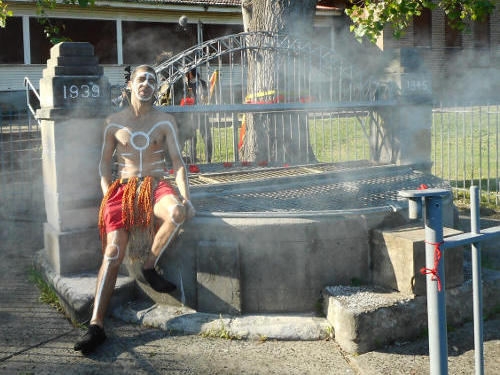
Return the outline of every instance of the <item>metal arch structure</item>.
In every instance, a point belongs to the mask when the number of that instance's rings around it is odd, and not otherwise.
[[[308,91],[308,97],[312,96],[316,91],[314,86],[321,80],[324,87],[326,81],[329,86],[318,99],[313,107],[349,107],[383,106],[393,105],[394,92],[389,85],[354,71],[353,66],[339,57],[335,51],[319,44],[294,38],[287,34],[283,34],[261,31],[257,32],[245,32],[216,38],[194,46],[176,55],[154,67],[163,86],[168,86],[172,90],[175,83],[193,69],[203,69],[207,74],[216,70],[222,74],[221,81],[229,75],[229,80],[234,76],[236,65],[234,61],[239,58],[241,79],[240,83],[244,91],[246,87],[244,68],[248,54],[258,54],[264,52],[270,52],[287,58],[288,64],[294,66],[285,74],[303,82],[301,91]],[[229,91],[228,96],[231,100],[226,100],[219,104],[235,105],[245,103],[244,96],[240,102]],[[265,110],[282,110],[284,106],[267,106],[272,103],[258,103],[263,105]],[[216,108],[206,108],[198,111],[215,111]],[[223,82],[220,86],[231,86],[232,82]],[[290,97],[286,98],[286,93],[284,101],[290,103],[294,101]],[[223,58],[230,62],[222,63]],[[186,92],[182,92],[182,96],[186,97]],[[188,111],[197,111],[194,107]],[[245,110],[252,110],[246,105]],[[292,105],[290,109],[298,109]]]
[[[274,133],[268,141],[269,148],[274,149],[274,155],[279,155],[278,148],[284,149],[288,138],[301,137],[298,133],[285,134],[276,122],[276,116],[294,113],[307,128],[309,122],[325,124],[327,118],[331,127],[333,118],[349,114],[354,117],[362,131],[371,159],[378,161],[385,138],[385,133],[381,131],[383,108],[393,107],[397,105],[395,85],[364,74],[348,62],[340,58],[334,50],[314,42],[297,39],[289,35],[261,31],[223,36],[189,48],[154,67],[160,82],[160,91],[157,103],[161,112],[180,113],[178,121],[183,123],[179,139],[191,149],[184,151],[191,160],[199,161],[198,155],[205,153],[205,162],[224,161],[237,161],[244,113],[258,113],[267,118],[274,118]],[[252,88],[248,81],[250,60],[260,59],[272,63],[270,70],[274,75],[268,89],[260,91]],[[212,138],[217,136],[213,131],[214,127],[221,128],[232,127],[232,140],[220,140],[212,144]],[[196,79],[196,89],[187,87],[186,74],[194,69],[206,86],[199,91],[199,79]],[[188,90],[207,93],[203,99],[197,95],[191,95],[196,100],[186,101],[190,95]],[[270,155],[268,159],[277,162],[281,157]],[[203,138],[205,145],[200,147],[198,135]],[[218,154],[220,158],[213,158],[211,154]],[[218,78],[214,85],[214,72]],[[280,162],[287,162],[283,155]],[[289,131],[293,132],[292,127],[288,126]],[[216,131],[221,135],[225,131]],[[225,150],[220,147],[225,144]]]

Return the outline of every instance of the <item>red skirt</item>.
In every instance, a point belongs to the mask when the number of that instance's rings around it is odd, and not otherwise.
[[[125,227],[122,217],[122,201],[124,190],[127,184],[121,184],[116,190],[108,199],[104,208],[104,221],[106,234]],[[157,184],[154,194],[154,200],[153,204],[155,204],[163,197],[167,195],[173,195],[177,198],[177,194],[170,184],[165,180],[160,180]]]

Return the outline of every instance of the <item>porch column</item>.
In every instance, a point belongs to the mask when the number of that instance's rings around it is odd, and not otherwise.
[[[123,20],[120,19],[116,20],[116,26],[117,46],[117,64],[119,65],[123,65],[123,47],[122,26],[122,21]]]
[[[24,64],[31,64],[30,42],[30,31],[29,16],[22,16],[23,38],[24,60]]]

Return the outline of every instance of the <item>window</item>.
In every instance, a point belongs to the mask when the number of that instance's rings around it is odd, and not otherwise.
[[[154,64],[156,57],[164,52],[169,52],[173,54],[178,53],[196,44],[196,24],[188,24],[186,28],[183,28],[176,23],[140,22],[131,22],[125,21],[122,23],[123,37],[123,58],[125,64]]]
[[[203,40],[206,41],[227,35],[235,34],[243,32],[243,25],[227,25],[203,24]]]
[[[490,48],[490,29],[489,14],[484,21],[480,22],[473,22],[473,44],[475,48]]]
[[[243,25],[212,24],[203,24],[203,41],[206,41],[228,35],[237,34],[243,32]],[[228,64],[232,61],[233,64],[239,64],[241,60],[241,53],[231,53],[232,59],[230,62],[229,54],[223,55],[219,61],[223,64]],[[217,64],[219,60],[214,60],[213,63]]]
[[[453,28],[449,20],[447,19],[446,18],[445,27],[445,46],[448,47],[461,48],[462,46],[462,36],[461,31],[455,28]]]
[[[117,64],[116,35],[116,27],[114,21],[108,21],[81,19],[50,19],[53,25],[57,25],[63,30],[61,34],[69,38],[74,42],[90,42],[94,47],[94,53],[99,59],[100,64]],[[50,55],[51,42],[46,37],[43,31],[43,27],[38,23],[37,19],[31,18],[30,23],[31,57],[32,64],[45,64]]]
[[[23,36],[22,23],[22,17],[8,17],[5,28],[0,28],[0,46],[3,46],[0,49],[0,64],[24,64]]]
[[[432,13],[430,9],[424,8],[420,16],[414,17],[413,21],[414,29],[414,47],[431,47],[432,41]]]

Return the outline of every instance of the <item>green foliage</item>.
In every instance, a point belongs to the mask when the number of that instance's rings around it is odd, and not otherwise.
[[[438,1],[426,0],[390,0],[386,1],[370,0],[358,1],[360,0],[351,0],[352,7],[346,10],[347,15],[350,17],[354,24],[350,27],[351,30],[359,40],[367,38],[374,43],[381,34],[387,24],[393,29],[393,35],[397,38],[401,37],[415,16],[420,16],[424,8],[432,10],[439,8],[443,10],[450,21],[451,26],[459,30],[464,30],[469,21],[483,21],[488,14],[492,13],[495,7],[494,1],[482,0],[467,0],[463,1],[453,0],[442,0]]]
[[[54,308],[59,312],[64,312],[64,309],[60,302],[58,297],[54,289],[47,283],[39,272],[32,268],[29,271],[28,277],[30,281],[36,285],[39,289],[41,293],[40,296],[40,301],[49,305]]]
[[[328,341],[329,340],[333,340],[335,337],[335,332],[333,326],[329,325],[330,326],[327,326],[325,331],[326,337],[324,338]]]
[[[6,23],[7,17],[11,17],[13,15],[12,11],[7,10],[7,5],[1,0],[0,1],[0,27],[4,28],[6,25]]]
[[[219,338],[231,340],[240,340],[243,338],[242,337],[233,333],[227,329],[222,318],[222,316],[220,316],[219,323],[219,327],[217,328],[211,328],[204,331],[200,333],[200,336],[206,338]]]
[[[39,16],[38,21],[43,27],[43,31],[46,36],[50,41],[54,45],[60,42],[71,41],[71,39],[63,35],[63,33],[66,29],[64,24],[61,26],[54,25],[48,16],[47,11],[53,10],[57,4],[56,0],[36,0],[37,12]],[[83,7],[87,7],[90,5],[94,5],[94,0],[63,0],[63,4],[70,5],[78,5],[83,8]]]
[[[60,26],[54,25],[49,18],[48,12],[54,9],[57,4],[57,0],[36,0],[35,2],[37,9],[38,21],[43,27],[44,33],[53,45],[64,41],[70,41],[69,37],[64,37],[65,25]],[[12,11],[7,10],[7,5],[1,0],[0,1],[0,27],[5,27],[7,18],[13,15]],[[77,5],[83,8],[94,5],[95,0],[63,0],[62,3],[66,5]]]

